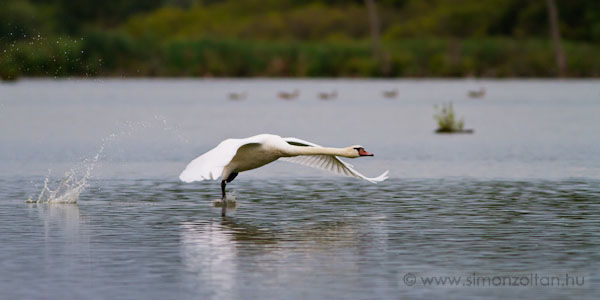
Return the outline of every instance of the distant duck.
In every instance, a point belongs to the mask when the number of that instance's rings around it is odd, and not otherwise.
[[[299,90],[295,89],[294,92],[291,93],[283,91],[278,92],[277,96],[281,99],[290,100],[294,99],[298,97],[300,93]]]
[[[331,93],[323,92],[318,93],[318,97],[322,100],[331,100],[337,98],[337,90],[333,90]]]
[[[247,94],[245,91],[240,93],[235,92],[231,92],[228,94],[228,98],[231,100],[242,100],[246,99],[247,95]]]
[[[486,89],[483,87],[482,87],[478,90],[471,90],[468,92],[468,96],[471,98],[483,98],[486,94]]]
[[[398,89],[395,89],[391,90],[386,90],[382,93],[385,98],[393,98],[397,97],[398,93]]]

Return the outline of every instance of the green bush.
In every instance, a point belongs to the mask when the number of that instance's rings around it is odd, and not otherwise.
[[[463,132],[464,119],[456,120],[451,101],[450,103],[442,105],[441,109],[438,109],[437,105],[434,107],[436,111],[434,118],[437,121],[438,125],[436,132],[441,133],[446,133]]]

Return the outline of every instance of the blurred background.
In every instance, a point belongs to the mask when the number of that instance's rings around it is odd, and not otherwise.
[[[7,81],[21,77],[108,76],[149,77],[364,77],[597,77],[600,73],[600,1],[594,0],[426,0],[185,0],[3,0],[0,5],[0,76]]]

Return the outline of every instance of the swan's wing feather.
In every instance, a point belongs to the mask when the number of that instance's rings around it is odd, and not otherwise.
[[[281,160],[299,164],[323,170],[328,171],[341,176],[353,177],[375,183],[387,180],[389,171],[386,171],[379,176],[371,178],[365,176],[353,169],[353,166],[343,161],[335,155],[301,155],[300,156],[279,158]],[[292,145],[299,146],[320,147],[319,145],[296,138],[284,138],[285,141]]]
[[[342,176],[352,177],[369,181],[370,182],[375,183],[387,180],[389,171],[386,171],[380,176],[369,178],[355,170],[348,164],[337,157],[332,155],[302,155],[300,156],[279,158],[281,160],[299,164],[323,170]]]
[[[286,142],[292,145],[299,146],[306,146],[321,147],[321,146],[304,140],[292,137],[285,137],[287,138],[283,138]]]
[[[243,139],[228,139],[221,142],[214,148],[191,161],[186,167],[179,177],[180,180],[189,183],[189,182],[207,180],[216,180],[221,176],[224,168],[233,158],[236,154],[239,148],[245,145],[255,143],[261,143],[265,137],[259,136],[261,135]]]

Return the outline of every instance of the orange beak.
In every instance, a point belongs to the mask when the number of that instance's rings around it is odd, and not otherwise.
[[[359,148],[359,152],[358,150],[360,156],[374,156],[374,154],[368,152],[361,148],[360,150]]]

